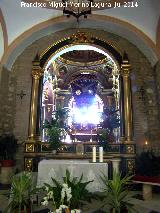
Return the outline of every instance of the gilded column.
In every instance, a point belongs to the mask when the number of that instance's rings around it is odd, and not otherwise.
[[[128,142],[132,142],[132,112],[131,99],[131,95],[130,78],[130,69],[131,67],[129,63],[128,59],[125,54],[125,58],[123,60],[121,67],[121,74],[123,79],[123,83],[124,99],[124,108],[125,126],[125,141]]]
[[[38,98],[39,81],[42,74],[42,70],[40,66],[40,63],[38,58],[37,58],[33,61],[32,72],[32,89],[31,104],[30,117],[29,134],[29,140],[33,140],[34,141],[36,137],[36,131],[37,115]]]
[[[121,120],[120,131],[120,141],[123,142],[125,138],[125,124],[124,109],[124,94],[123,83],[123,79],[121,75],[119,77],[120,93],[120,105],[119,103],[120,107],[120,116]]]

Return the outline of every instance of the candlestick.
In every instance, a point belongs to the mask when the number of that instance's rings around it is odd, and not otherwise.
[[[103,147],[99,147],[99,162],[103,162]]]
[[[92,162],[96,162],[96,146],[93,146],[92,153]]]

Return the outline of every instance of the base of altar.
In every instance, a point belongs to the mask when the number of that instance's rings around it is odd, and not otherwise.
[[[25,145],[24,162],[24,166],[25,170],[30,171],[38,171],[38,163],[42,160],[46,159],[61,160],[77,160],[75,159],[87,160],[92,161],[92,152],[93,146],[97,146],[97,163],[99,160],[99,148],[100,144],[96,142],[82,142],[66,143],[62,143],[61,151],[60,149],[56,154],[52,153],[52,151],[47,149],[47,143],[40,142],[32,143],[27,142]],[[135,162],[135,144],[133,143],[111,143],[107,145],[107,150],[104,150],[104,154],[103,156],[104,162],[107,162],[110,168],[108,169],[110,170],[117,169],[115,170],[119,170],[120,167],[120,171],[125,174],[129,172],[134,174]]]
[[[102,162],[104,163],[91,163],[90,161],[86,160],[55,160],[51,159],[53,160],[43,160],[39,162],[38,167],[38,172],[37,185],[38,187],[42,187],[44,183],[53,184],[52,179],[53,178],[61,182],[63,178],[66,174],[66,170],[70,171],[70,175],[71,179],[75,177],[76,177],[80,178],[83,174],[83,177],[82,182],[93,181],[87,187],[87,189],[91,192],[97,192],[102,190],[102,184],[100,180],[100,177],[102,174],[108,177],[108,163]]]

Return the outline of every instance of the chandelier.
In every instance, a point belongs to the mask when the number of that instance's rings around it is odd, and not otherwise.
[[[93,1],[94,0],[72,0],[74,1],[66,0],[62,0],[64,6],[63,10],[63,14],[67,16],[69,18],[71,16],[75,17],[77,20],[78,23],[79,21],[79,19],[82,15],[85,18],[87,18],[88,15],[91,14],[91,5]]]

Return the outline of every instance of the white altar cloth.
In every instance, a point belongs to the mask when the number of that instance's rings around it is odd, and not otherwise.
[[[92,192],[98,191],[102,191],[102,183],[99,176],[103,174],[105,174],[108,178],[108,164],[106,163],[90,163],[89,161],[85,160],[41,160],[38,166],[38,171],[37,186],[40,187],[45,183],[53,184],[52,183],[51,177],[52,177],[59,181],[62,181],[62,177],[64,177],[67,168],[70,171],[71,177],[80,177],[83,172],[83,180],[86,181],[94,180],[95,181],[89,184],[88,183],[87,189]]]

